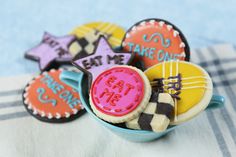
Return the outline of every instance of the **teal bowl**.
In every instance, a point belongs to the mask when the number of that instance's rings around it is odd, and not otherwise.
[[[128,140],[136,142],[147,142],[155,140],[165,135],[178,127],[181,127],[181,125],[168,127],[166,131],[158,133],[150,131],[140,130],[134,130],[126,128],[119,127],[105,121],[104,121],[96,116],[91,109],[89,102],[88,91],[87,91],[83,89],[88,89],[88,77],[81,72],[78,73],[76,72],[67,71],[63,71],[60,76],[60,79],[65,83],[74,88],[79,92],[81,101],[88,114],[100,124],[107,128],[114,133],[119,136]],[[211,109],[221,107],[224,103],[224,97],[221,96],[213,95],[212,99],[207,108],[207,109]]]

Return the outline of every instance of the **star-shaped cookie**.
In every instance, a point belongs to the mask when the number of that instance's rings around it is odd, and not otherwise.
[[[97,43],[93,53],[90,55],[83,57],[82,58],[77,56],[73,59],[72,63],[78,68],[83,71],[89,73],[92,78],[91,77],[90,81],[96,80],[95,79],[99,74],[108,69],[116,65],[124,65],[129,64],[133,57],[132,53],[115,52],[112,48],[111,46],[103,35],[102,35],[98,38]]]
[[[34,47],[26,52],[25,57],[29,59],[38,61],[39,62],[39,66],[41,71],[47,70],[52,66],[53,62],[64,63],[69,63],[73,57],[69,52],[68,49],[69,45],[75,40],[75,36],[71,35],[69,35],[61,37],[56,37],[52,35],[47,32],[45,32],[42,40],[36,47]]]

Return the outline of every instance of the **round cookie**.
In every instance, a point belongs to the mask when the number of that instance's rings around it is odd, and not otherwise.
[[[90,104],[92,109],[97,116],[106,121],[113,123],[120,123],[131,120],[137,117],[146,107],[151,95],[151,88],[150,83],[144,73],[138,69],[134,67],[128,66],[115,66],[105,71],[98,76],[94,81],[91,88],[90,93]]]
[[[92,53],[94,48],[96,44],[96,42],[100,35],[101,35],[105,36],[113,48],[120,46],[123,37],[125,33],[125,30],[121,27],[115,24],[107,22],[93,22],[91,23],[85,24],[74,29],[71,33],[71,34],[76,36],[77,40],[72,43],[69,48],[69,51],[72,55],[78,57],[76,58],[84,57]]]
[[[80,115],[85,112],[85,111],[80,100],[80,96],[77,91],[72,88],[64,83],[60,81],[59,76],[62,71],[61,69],[57,70],[52,69],[48,72],[44,72],[29,82],[25,88],[23,95],[23,101],[26,108],[29,113],[33,116],[39,120],[46,122],[57,123],[67,122],[72,120],[76,118]]]
[[[213,87],[211,79],[206,71],[199,66],[192,63],[187,62],[183,61],[170,61],[168,62],[163,62],[153,66],[146,70],[145,73],[151,83],[153,89],[157,90],[158,92],[162,92],[171,94],[175,101],[175,118],[171,120],[170,125],[174,125],[182,123],[194,117],[202,111],[207,107],[212,97],[212,91]]]
[[[124,51],[131,52],[135,53],[135,59],[133,64],[138,66],[144,70],[158,63],[163,61],[176,60],[184,60],[189,61],[190,57],[190,50],[187,41],[184,36],[178,28],[169,22],[161,19],[147,19],[141,21],[137,23],[128,30],[125,35],[122,42],[122,48]]]

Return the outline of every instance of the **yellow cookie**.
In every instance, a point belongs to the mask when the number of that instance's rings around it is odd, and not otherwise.
[[[122,39],[125,33],[125,30],[121,27],[115,24],[106,22],[93,22],[78,27],[73,30],[70,34],[74,35],[78,38],[69,46],[69,52],[74,56],[80,57],[84,57],[92,53],[95,46],[96,42],[100,35],[104,35],[108,40],[108,41],[112,46],[113,47],[117,47],[121,45]]]
[[[172,95],[175,99],[175,118],[171,120],[171,125],[179,124],[188,120],[192,118],[198,114],[206,108],[210,101],[212,96],[212,89],[213,87],[211,79],[206,71],[199,66],[192,63],[187,62],[183,61],[171,61],[167,62],[163,62],[153,66],[146,70],[145,73],[150,81],[153,88],[157,88],[162,92],[168,93]]]

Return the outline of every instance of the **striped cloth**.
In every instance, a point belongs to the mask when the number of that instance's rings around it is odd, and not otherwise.
[[[236,156],[236,90],[236,51],[232,45],[223,44],[225,45],[217,45],[213,47],[197,49],[192,52],[191,60],[200,65],[208,71],[213,78],[215,89],[215,93],[225,96],[226,100],[225,107],[218,109],[205,111],[205,112],[181,127],[170,133],[166,136],[156,141],[149,143],[135,143],[127,141],[113,134],[101,126],[95,121],[90,118],[87,114],[70,123],[62,124],[51,124],[43,123],[30,116],[25,110],[21,101],[21,92],[27,81],[31,80],[32,75],[27,75],[4,78],[0,78],[0,157],[6,156],[7,157],[35,157],[54,156],[58,157],[71,156],[102,156],[126,156],[135,157],[144,156],[173,157],[171,156],[192,157],[232,157]]]

